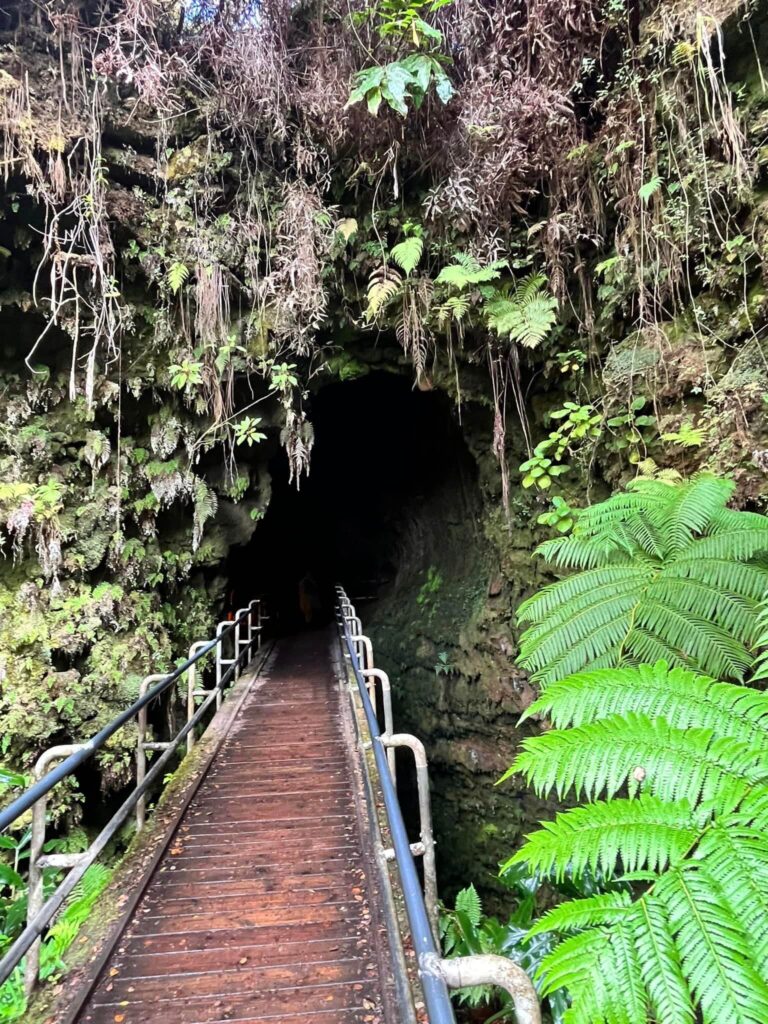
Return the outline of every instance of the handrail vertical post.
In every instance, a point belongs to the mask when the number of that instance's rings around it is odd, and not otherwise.
[[[43,794],[33,805],[28,870],[27,924],[31,923],[43,907],[44,900],[43,879],[43,870],[38,862],[45,846],[47,794]],[[83,743],[72,745],[60,745],[50,748],[39,757],[33,769],[33,775],[36,781],[40,779],[48,765],[56,760],[61,760],[83,748]],[[40,964],[41,938],[37,938],[27,952],[24,974],[24,988],[26,995],[30,996],[37,982]]]
[[[146,736],[148,724],[148,706],[144,705],[139,711],[137,717],[136,777],[137,786],[142,784],[146,775]],[[141,831],[145,825],[146,813],[146,795],[142,795],[139,799],[136,806],[136,825],[137,833]],[[139,695],[143,697],[152,683],[157,682],[165,678],[164,674],[152,674],[145,677],[140,684]]]
[[[193,643],[189,649],[189,659],[191,662],[187,671],[187,722],[191,721],[195,713],[195,696],[197,669],[197,662],[192,660],[197,651],[208,645],[209,641],[204,640]],[[196,739],[193,728],[187,735],[187,753],[191,752],[196,742]]]

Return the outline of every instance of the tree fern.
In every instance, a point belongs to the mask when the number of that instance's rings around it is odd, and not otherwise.
[[[636,799],[603,801],[559,813],[554,821],[543,823],[542,828],[530,836],[524,849],[509,859],[502,867],[503,871],[522,861],[529,869],[562,880],[568,871],[580,876],[586,870],[609,877],[624,871],[634,872],[642,870],[657,872],[684,855],[698,835],[699,830],[691,805],[685,801],[670,803],[650,795],[644,795]],[[553,919],[552,928],[561,927]]]
[[[678,728],[710,728],[720,737],[757,744],[762,742],[768,730],[768,694],[740,686],[720,682],[684,669],[672,669],[662,661],[653,666],[647,665],[624,669],[601,669],[571,676],[551,685],[525,712],[523,720],[535,714],[547,716],[557,727],[576,726],[614,714],[640,713],[653,717],[662,717],[675,722]]]
[[[768,587],[768,566],[758,557],[768,552],[768,521],[766,517],[724,508],[733,490],[732,482],[703,474],[677,487],[654,480],[636,480],[629,490],[579,513],[573,534],[543,543],[537,552],[556,567],[582,571],[544,588],[518,608],[519,621],[531,624],[521,638],[521,663],[540,683],[547,684],[588,667],[654,662],[660,659],[728,679],[742,679],[752,661],[751,653],[758,636],[757,605]]]
[[[699,1019],[704,1024],[766,1024],[768,1014],[768,695],[661,663],[656,665],[586,671],[552,684],[528,712],[551,715],[558,728],[527,740],[509,772],[522,772],[539,792],[571,793],[594,802],[562,812],[541,827],[509,861],[557,879],[589,870],[608,878],[626,875],[642,887],[563,903],[535,925],[535,933],[556,932],[565,937],[543,961],[538,979],[545,993],[566,985],[572,1001],[567,1017],[568,1024],[691,1024]]]

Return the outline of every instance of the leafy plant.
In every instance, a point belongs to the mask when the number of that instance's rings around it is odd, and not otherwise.
[[[574,511],[564,498],[555,495],[552,499],[552,509],[537,516],[537,523],[548,526],[556,530],[558,533],[565,534],[570,532],[575,524],[575,516]]]
[[[179,363],[170,365],[169,370],[171,378],[171,386],[178,390],[183,390],[187,387],[197,385],[202,382],[203,363],[184,359]]]
[[[757,638],[757,607],[768,585],[768,567],[757,558],[768,550],[768,517],[725,508],[733,489],[733,482],[703,474],[677,486],[642,478],[631,483],[627,491],[578,512],[573,534],[545,542],[536,551],[554,566],[580,571],[544,588],[518,608],[519,621],[530,624],[521,638],[521,664],[545,685],[581,669],[667,660],[670,664],[711,672],[723,678],[742,679],[752,660],[750,653]]]
[[[246,444],[250,447],[254,444],[266,439],[266,435],[258,429],[261,419],[260,417],[242,417],[234,426],[234,436],[235,444]]]
[[[298,378],[296,374],[296,364],[283,363],[272,365],[270,376],[270,386],[273,390],[282,391],[298,385]],[[260,419],[255,421],[260,423]]]
[[[396,245],[392,249],[390,255],[394,262],[408,275],[414,270],[420,261],[423,253],[424,245],[423,238],[417,235],[412,235]]]
[[[449,653],[445,651],[442,651],[438,653],[436,662],[434,666],[435,676],[445,675],[450,676],[456,671],[454,667],[451,663]]]
[[[516,280],[496,298],[486,303],[485,310],[487,324],[496,333],[528,348],[535,348],[547,337],[556,321],[557,300],[545,290],[546,278],[543,274],[533,273],[520,281]]]
[[[176,294],[186,282],[190,273],[189,267],[185,263],[178,261],[174,261],[168,269],[166,278],[168,286],[174,295]]]
[[[573,402],[566,402],[562,408],[551,413],[550,418],[556,421],[561,421],[556,429],[549,434],[547,438],[537,444],[531,457],[520,465],[520,470],[523,475],[522,484],[524,488],[536,487],[546,491],[551,485],[554,478],[566,472],[571,467],[561,462],[567,451],[575,455],[584,441],[600,437],[601,415],[591,406],[580,406]]]
[[[532,835],[508,863],[559,877],[588,869],[635,882],[635,891],[609,892],[560,904],[530,929],[529,936],[553,932],[571,933],[544,960],[537,975],[545,993],[566,987],[573,1001],[565,1019],[571,1024],[603,1022],[686,1024],[723,1022],[758,1024],[768,1019],[768,900],[768,695],[731,683],[724,683],[660,661],[656,665],[582,672],[550,685],[526,713],[550,715],[557,729],[529,739],[507,774],[524,773],[541,795],[553,788],[561,796],[571,792],[590,803],[561,813]]]
[[[435,566],[430,566],[427,571],[427,576],[425,581],[422,585],[417,596],[416,601],[419,606],[427,606],[431,604],[442,586],[443,582],[442,576]]]
[[[503,880],[517,895],[519,902],[514,912],[505,923],[483,913],[482,902],[473,884],[457,893],[453,910],[444,908],[440,921],[441,940],[446,957],[455,957],[479,954],[493,954],[510,957],[532,976],[557,942],[552,935],[542,933],[534,937],[528,938],[536,906],[535,896],[540,882],[519,869],[511,869]],[[473,986],[458,990],[457,996],[460,1003],[473,1007],[498,1005],[501,993],[490,986]],[[547,1001],[553,1024],[561,1024],[567,1005],[563,991],[552,994]],[[501,997],[501,1008],[487,1019],[486,1023],[515,1020],[510,999]]]
[[[443,65],[447,59],[438,55],[419,53],[387,64],[365,68],[355,74],[347,107],[364,100],[369,112],[375,116],[384,102],[399,114],[406,117],[408,110],[408,101],[412,103],[415,109],[420,109],[432,85],[441,102],[448,103],[455,91]]]
[[[610,444],[611,449],[621,452],[629,452],[629,462],[636,464],[642,460],[642,456],[650,443],[649,428],[655,427],[657,421],[653,415],[645,414],[640,411],[646,406],[646,399],[639,396],[632,400],[629,406],[626,410],[607,419],[606,426],[613,435]]]
[[[552,444],[552,440],[545,440],[538,444],[530,458],[521,464],[520,469],[522,475],[522,486],[527,489],[533,486],[543,490],[548,489],[551,485],[554,478],[568,471],[569,465],[556,463],[547,453]]]
[[[436,51],[443,41],[442,33],[424,19],[423,14],[435,12],[453,0],[383,0],[369,10],[378,21],[376,31],[383,42],[394,42],[395,59],[387,63],[364,68],[355,74],[352,88],[346,107],[365,101],[369,112],[375,116],[383,103],[403,116],[407,116],[409,100],[416,109],[420,108],[432,86],[441,102],[448,103],[455,91],[445,68],[451,59]],[[397,54],[405,43],[409,43],[418,51],[398,59]]]

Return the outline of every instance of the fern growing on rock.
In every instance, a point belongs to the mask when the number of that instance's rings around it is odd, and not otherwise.
[[[520,606],[517,618],[528,625],[521,639],[521,664],[544,686],[582,669],[655,662],[659,660],[740,681],[753,660],[751,654],[757,640],[757,609],[768,587],[768,517],[726,508],[734,483],[703,474],[676,486],[656,480],[637,479],[628,490],[580,512],[572,534],[545,542],[536,551],[555,567],[579,571],[544,588]]]
[[[563,903],[547,914],[529,933],[555,932],[564,937],[543,962],[539,975],[545,994],[565,986],[573,1002],[564,1019],[570,1024],[724,1024],[766,1024],[768,1010],[768,695],[661,663],[655,665],[581,672],[550,686],[527,713],[548,715],[558,728],[528,740],[507,774],[523,773],[540,793],[574,794],[590,803],[561,813],[543,825],[509,861],[556,878],[590,869],[609,879],[624,876],[635,883],[634,893],[623,890]]]

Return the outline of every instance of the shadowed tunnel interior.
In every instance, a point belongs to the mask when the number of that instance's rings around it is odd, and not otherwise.
[[[358,380],[329,384],[312,397],[309,415],[316,434],[309,477],[301,480],[300,490],[289,479],[287,458],[282,450],[270,462],[272,494],[268,509],[249,544],[232,549],[228,568],[231,586],[239,600],[247,600],[256,586],[269,602],[277,632],[290,632],[305,623],[300,604],[300,581],[315,605],[313,625],[330,618],[333,584],[340,580],[354,597],[373,596],[394,579],[404,553],[403,541],[410,520],[446,486],[460,486],[476,477],[475,466],[462,437],[453,402],[443,392],[415,390],[407,377],[377,371]]]

